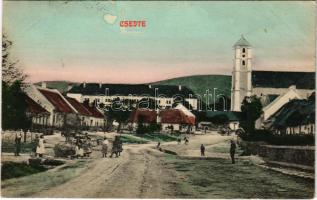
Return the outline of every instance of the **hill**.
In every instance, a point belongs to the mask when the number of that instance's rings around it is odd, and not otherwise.
[[[69,84],[74,85],[80,84],[79,83],[64,81],[44,81],[46,82],[46,86],[47,88],[56,89],[62,93],[64,93],[68,90],[68,86]],[[41,86],[41,82],[39,82],[37,83],[34,84],[37,85]]]
[[[219,94],[223,94],[229,98],[230,98],[231,91],[231,76],[225,75],[196,75],[192,76],[180,77],[177,78],[169,79],[151,83],[151,84],[156,85],[154,84],[165,85],[180,85],[185,86],[189,88],[196,94],[201,95],[201,96],[205,102],[204,95],[205,93],[206,95],[206,90],[209,90],[209,94],[213,94],[214,90],[214,88],[218,88],[216,90],[216,94],[219,95]],[[50,88],[56,89],[63,93],[67,91],[69,83],[70,84],[75,85],[80,84],[75,82],[59,81],[46,81],[47,87]],[[36,85],[41,85],[40,81],[39,83],[36,83]]]
[[[189,88],[195,93],[200,95],[203,97],[207,90],[209,90],[209,94],[213,94],[214,90],[214,88],[218,88],[216,90],[216,95],[223,94],[226,96],[230,98],[231,90],[231,76],[227,75],[196,75],[192,76],[182,77],[159,81],[152,84],[171,85],[180,85],[185,86]]]

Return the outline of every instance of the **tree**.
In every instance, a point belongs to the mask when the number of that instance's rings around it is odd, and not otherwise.
[[[229,123],[229,119],[227,115],[223,114],[218,114],[220,115],[217,115],[211,118],[211,122],[218,125],[222,125],[227,124]]]
[[[120,132],[121,130],[122,123],[126,122],[130,116],[131,112],[128,108],[129,105],[126,104],[118,98],[117,98],[112,101],[111,107],[108,107],[106,112],[105,110],[105,115],[108,116],[108,123],[112,123],[114,120],[118,122],[119,124],[117,128],[117,132]]]
[[[17,67],[18,60],[14,61],[13,61],[11,57],[10,50],[13,44],[13,42],[9,40],[8,39],[6,35],[7,34],[3,34],[2,39],[2,80],[8,84],[12,84],[16,81],[18,81],[22,84],[26,77],[26,76],[21,69]]]
[[[2,125],[3,129],[15,129],[13,130],[22,129],[26,129],[30,127],[31,125],[31,120],[27,117],[26,113],[27,109],[27,105],[25,99],[25,95],[21,89],[21,83],[20,81],[16,81],[10,85],[6,82],[2,80]]]
[[[241,108],[241,114],[242,120],[240,124],[243,129],[245,130],[246,134],[250,134],[254,133],[255,129],[255,121],[261,116],[262,112],[262,105],[259,97],[255,96],[247,97],[245,97],[242,103]]]

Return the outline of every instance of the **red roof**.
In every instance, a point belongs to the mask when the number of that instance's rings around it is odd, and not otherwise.
[[[129,121],[130,122],[136,123],[139,122],[142,118],[142,122],[147,123],[154,123],[156,122],[157,114],[155,110],[150,110],[138,109],[133,111],[132,112],[130,116]]]
[[[188,116],[181,111],[182,110],[174,109],[167,109],[165,110],[161,110],[159,116],[160,114],[161,122],[161,123],[178,124],[187,124],[194,125],[195,123],[195,117],[189,116]]]
[[[84,108],[87,108],[91,114],[91,116],[98,118],[104,118],[104,116],[96,107],[87,105],[85,104],[81,104],[84,106],[86,107]]]
[[[53,105],[58,112],[71,113],[73,113],[73,111],[72,109],[67,103],[61,96],[61,95],[55,92],[47,90],[39,89],[39,90]]]
[[[33,114],[49,114],[49,112],[37,103],[32,99],[29,96],[25,95],[25,100],[27,104],[27,108],[28,112],[32,113]]]
[[[67,101],[77,110],[79,114],[88,116],[92,116],[93,114],[82,104],[75,99],[74,98],[66,97]]]

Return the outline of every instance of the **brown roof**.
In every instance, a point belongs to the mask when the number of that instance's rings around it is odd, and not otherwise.
[[[55,92],[47,90],[39,89],[39,90],[53,105],[58,112],[68,113],[72,113],[74,112],[70,106],[67,103],[61,96],[61,95]]]
[[[93,114],[82,104],[75,99],[74,98],[66,97],[65,97],[70,104],[77,110],[79,114],[88,116],[92,116]]]
[[[155,123],[156,121],[157,114],[155,110],[151,110],[137,109],[138,110],[133,110],[130,116],[129,121],[130,122],[135,122],[135,123],[142,119],[142,122],[147,123]]]
[[[87,108],[91,114],[91,116],[98,118],[104,118],[104,116],[96,107],[87,105],[88,104],[81,104],[86,107],[84,108]]]
[[[49,114],[49,112],[37,103],[32,99],[29,96],[25,95],[25,100],[27,104],[27,108],[28,112],[32,113],[33,114]]]
[[[188,116],[183,112],[181,110],[175,109],[167,109],[165,110],[161,110],[159,116],[160,114],[161,122],[161,123],[178,124],[189,124],[194,125],[195,123],[195,117],[189,116]]]

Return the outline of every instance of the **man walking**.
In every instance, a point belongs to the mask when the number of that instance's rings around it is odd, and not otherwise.
[[[202,143],[200,147],[201,152],[201,156],[205,156],[205,147]]]
[[[234,141],[235,140],[231,140],[230,151],[230,155],[232,162],[232,164],[235,164],[235,158],[234,157],[235,153],[236,145]]]

